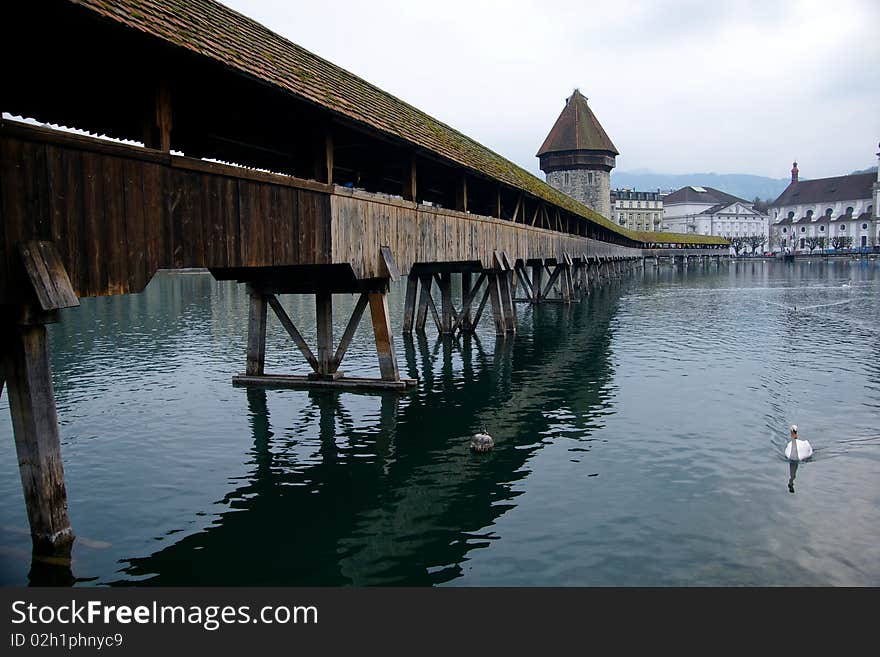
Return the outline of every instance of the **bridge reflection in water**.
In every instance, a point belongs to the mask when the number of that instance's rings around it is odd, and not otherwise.
[[[210,526],[146,557],[125,559],[124,577],[116,582],[161,585],[426,585],[450,581],[459,576],[471,550],[487,546],[498,537],[491,528],[496,519],[516,504],[519,482],[530,475],[529,458],[546,443],[562,408],[570,414],[570,422],[585,435],[609,405],[607,388],[612,377],[609,348],[620,285],[604,286],[578,305],[533,307],[520,318],[523,329],[516,340],[497,339],[490,349],[475,335],[454,339],[421,336],[404,341],[405,367],[422,381],[419,392],[407,397],[385,394],[368,396],[319,391],[308,392],[309,404],[298,417],[283,417],[283,391],[246,390],[253,443],[245,481],[217,503],[228,507]],[[467,438],[485,423],[496,439],[496,449],[488,455],[471,455]],[[365,421],[361,416],[366,406],[379,409]],[[552,367],[553,377],[540,376]]]

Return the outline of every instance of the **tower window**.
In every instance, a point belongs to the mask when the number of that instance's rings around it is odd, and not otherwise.
[[[589,184],[593,184],[593,172],[588,172],[588,182]]]
[[[570,183],[570,176],[568,172],[565,172],[564,177],[564,183],[565,185],[569,185]]]

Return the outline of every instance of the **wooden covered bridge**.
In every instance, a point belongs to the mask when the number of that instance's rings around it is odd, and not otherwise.
[[[661,254],[703,257],[728,253],[720,239],[625,230],[454,129],[212,0],[42,0],[5,6],[7,32],[0,46],[6,63],[0,111],[32,121],[0,120],[0,286],[3,377],[8,393],[36,556],[67,557],[71,543],[46,329],[61,309],[78,305],[78,297],[141,292],[158,269],[207,267],[217,279],[234,279],[250,286],[247,368],[240,382],[273,382],[263,370],[267,310],[271,307],[313,368],[312,382],[323,385],[347,385],[338,368],[362,315],[369,306],[382,378],[373,384],[405,388],[396,363],[386,296],[390,280],[407,277],[404,331],[422,330],[431,315],[444,333],[473,330],[488,302],[498,333],[515,331],[515,301],[570,300],[594,278]],[[319,343],[313,353],[276,298],[281,293],[315,294]],[[332,294],[361,294],[336,350],[332,328]],[[453,308],[452,274],[460,274],[463,305]],[[431,291],[436,284],[440,292],[439,312]]]

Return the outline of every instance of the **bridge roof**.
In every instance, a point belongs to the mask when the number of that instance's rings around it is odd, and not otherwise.
[[[157,38],[169,44],[214,60],[238,73],[258,80],[354,121],[423,149],[475,172],[529,193],[630,239],[641,241],[636,232],[625,229],[547,184],[535,176],[472,139],[403,101],[277,34],[255,21],[213,0],[68,0],[106,18]],[[666,241],[688,243],[721,243],[719,238],[669,233]]]

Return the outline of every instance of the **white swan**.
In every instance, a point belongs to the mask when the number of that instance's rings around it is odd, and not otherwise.
[[[844,288],[850,288],[851,286],[851,279],[847,279],[849,280],[840,287]]]
[[[791,427],[791,435],[792,439],[786,446],[784,452],[786,458],[791,461],[802,461],[810,458],[813,454],[813,450],[809,442],[803,439],[798,439],[797,434],[798,428],[794,423]]]

